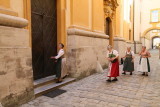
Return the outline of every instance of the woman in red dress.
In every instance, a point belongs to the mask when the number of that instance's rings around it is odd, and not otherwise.
[[[113,47],[109,45],[107,48],[108,49],[108,53],[107,57],[109,61],[108,74],[107,76],[110,78],[106,81],[110,82],[113,81],[118,81],[117,77],[119,76],[119,63],[118,59],[119,55],[117,51],[112,48]],[[112,81],[111,78],[114,77],[114,78]]]

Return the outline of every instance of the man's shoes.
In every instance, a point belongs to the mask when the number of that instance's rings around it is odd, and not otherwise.
[[[145,74],[146,73],[141,74],[144,76]]]
[[[55,83],[61,83],[63,81],[58,81]]]
[[[132,75],[132,72],[130,72],[130,75]]]

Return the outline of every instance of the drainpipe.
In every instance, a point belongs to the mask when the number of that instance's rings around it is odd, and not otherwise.
[[[134,35],[135,37],[134,33],[135,35],[134,31],[135,32],[134,30],[136,29],[134,29],[135,25],[134,27],[135,23],[134,25],[135,19],[135,0],[133,0],[133,35],[134,47],[134,53],[136,53],[136,43]]]

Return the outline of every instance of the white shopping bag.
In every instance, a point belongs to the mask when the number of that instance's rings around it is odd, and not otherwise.
[[[97,61],[97,72],[101,73],[104,72],[104,71],[99,61]]]
[[[0,102],[0,107],[3,107],[1,103]]]

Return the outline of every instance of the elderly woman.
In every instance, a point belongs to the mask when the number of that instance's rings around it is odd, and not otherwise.
[[[123,70],[124,72],[122,74],[126,75],[126,72],[130,72],[130,75],[132,75],[132,73],[134,70],[134,53],[135,52],[131,51],[131,47],[127,47],[127,51],[125,51],[125,56],[122,58],[125,58],[124,63]]]
[[[61,73],[62,68],[61,70],[62,63],[62,59],[64,56],[64,48],[63,50],[64,46],[62,43],[59,43],[58,47],[59,49],[58,55],[50,58],[55,59],[56,65],[56,71],[57,83],[61,83],[62,82]]]
[[[138,70],[139,71],[144,73],[141,75],[144,75],[148,76],[148,72],[150,72],[150,68],[149,59],[147,58],[151,57],[150,53],[146,50],[146,46],[142,46],[142,49],[140,53],[139,52],[140,58]]]
[[[108,49],[108,53],[107,58],[109,61],[108,75],[106,75],[110,78],[106,81],[110,82],[113,81],[118,81],[117,77],[119,76],[119,64],[118,59],[119,55],[117,51],[112,48],[113,47],[109,45],[107,48]],[[112,81],[111,78],[114,77],[114,78]]]

